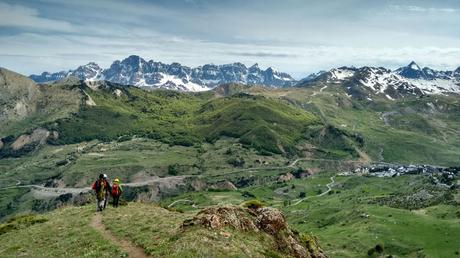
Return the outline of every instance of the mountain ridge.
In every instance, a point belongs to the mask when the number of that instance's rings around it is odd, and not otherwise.
[[[64,71],[54,73],[44,72],[39,75],[31,75],[28,77],[39,83],[59,80],[70,76],[74,76],[80,79],[89,81],[102,80],[128,85],[176,90],[181,91],[203,91],[211,89],[221,84],[228,83],[240,83],[254,85],[262,85],[272,87],[293,86],[297,82],[289,74],[277,71],[271,67],[264,70],[260,69],[257,63],[247,68],[244,64],[238,62],[220,65],[208,64],[192,68],[176,62],[168,64],[151,60],[147,61],[141,57],[136,55],[132,55],[122,60],[117,60],[112,63],[109,68],[105,69],[93,62],[80,66],[74,70]]]
[[[39,83],[61,80],[70,76],[89,82],[104,80],[115,83],[155,89],[165,89],[196,92],[210,90],[222,84],[233,83],[252,85],[258,85],[275,88],[295,86],[302,87],[320,82],[333,83],[354,82],[355,86],[363,86],[378,94],[388,92],[393,94],[384,94],[390,98],[397,98],[409,94],[420,95],[431,94],[460,93],[460,67],[453,71],[437,71],[426,66],[422,68],[413,60],[408,65],[393,70],[382,67],[365,66],[360,68],[344,66],[325,71],[321,70],[297,81],[287,73],[279,72],[271,67],[262,70],[257,63],[248,67],[242,63],[238,62],[220,65],[208,64],[191,68],[176,62],[169,64],[151,60],[147,61],[138,55],[132,55],[122,60],[117,60],[112,63],[109,68],[104,69],[94,62],[89,63],[78,67],[74,70],[63,71],[54,73],[44,72],[40,75],[30,74],[29,78]]]
[[[366,66],[358,68],[342,66],[344,67],[334,68],[327,72],[322,72],[308,77],[300,81],[296,86],[299,87],[308,87],[317,84],[340,84],[347,88],[350,95],[352,95],[353,89],[360,88],[371,91],[371,93],[384,95],[388,99],[400,98],[409,95],[413,95],[420,96],[430,94],[439,94],[460,93],[460,68],[454,71],[437,71],[427,67],[421,68],[413,60],[409,65],[393,70],[382,67],[372,67]],[[369,93],[367,97],[372,97]]]

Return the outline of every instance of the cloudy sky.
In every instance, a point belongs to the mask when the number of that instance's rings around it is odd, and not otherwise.
[[[430,66],[437,69],[454,69],[460,66],[460,0],[382,0],[378,1],[360,0],[242,0],[222,1],[214,0],[115,1],[93,0],[65,1],[57,0],[35,0],[31,1],[11,0],[0,0],[0,65],[24,74],[73,69],[92,60],[105,68],[114,60],[121,59],[133,54],[139,55],[145,58],[168,63],[179,62],[185,65],[196,66],[207,63],[224,64],[238,61],[250,65],[257,62],[262,67],[272,66],[279,70],[287,72],[298,78],[317,71],[345,65],[363,66],[368,65],[392,68],[405,65],[414,60],[423,66]]]

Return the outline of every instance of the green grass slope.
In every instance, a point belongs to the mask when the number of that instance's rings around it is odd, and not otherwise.
[[[289,89],[282,91],[265,92],[261,94],[276,98],[281,98],[318,116],[324,122],[342,130],[350,135],[360,135],[363,140],[362,150],[368,154],[372,160],[400,163],[418,163],[450,166],[459,164],[456,158],[460,152],[460,125],[458,117],[460,116],[460,103],[456,95],[448,96],[436,95],[421,97],[407,97],[395,100],[391,100],[377,96],[370,96],[373,100],[363,99],[358,99],[348,96],[342,86],[330,84],[325,89],[323,85],[299,89]]]
[[[0,68],[0,105],[3,109],[0,113],[0,138],[12,135],[17,136],[22,133],[32,130],[46,123],[68,116],[72,113],[77,112],[81,103],[82,95],[76,90],[68,89],[64,87],[55,87],[44,85],[38,85],[26,77],[3,68]]]
[[[282,153],[293,148],[300,139],[305,137],[306,132],[310,126],[320,124],[319,120],[312,114],[285,104],[285,103],[266,98],[243,94],[239,94],[231,97],[214,99],[201,106],[196,123],[202,125],[200,129],[202,135],[205,135],[208,141],[214,141],[222,136],[227,136],[239,138],[242,143],[250,146],[261,151],[266,151],[274,153]]]
[[[58,131],[60,136],[55,144],[66,144],[97,139],[104,141],[113,140],[123,136],[143,136],[159,140],[171,144],[189,146],[200,144],[205,141],[213,142],[224,136],[239,138],[241,143],[267,153],[282,153],[291,151],[299,140],[303,137],[309,126],[321,123],[318,119],[310,113],[273,99],[240,94],[229,97],[221,98],[204,99],[200,96],[169,91],[145,91],[134,87],[124,88],[113,88],[96,90],[85,89],[97,106],[85,106],[75,115],[69,118],[61,119],[54,123],[47,125],[48,129]],[[115,89],[119,90],[123,93],[118,97],[113,94]]]
[[[3,257],[105,257],[127,257],[127,254],[123,253],[119,247],[106,240],[94,229],[89,224],[91,219],[94,214],[93,207],[86,206],[61,209],[51,213],[42,215],[38,217],[38,221],[31,225],[20,218],[13,228],[0,232],[0,256]],[[5,226],[7,224],[1,224],[0,227]]]
[[[317,196],[325,191],[333,173],[321,173],[304,179],[294,179],[287,182],[270,181],[260,185],[254,185],[240,188],[236,191],[223,191],[215,192],[207,191],[183,194],[175,197],[162,200],[162,205],[168,205],[177,200],[188,200],[188,202],[177,202],[173,208],[189,212],[210,205],[239,203],[256,198],[267,204],[283,211],[289,224],[300,232],[307,232],[318,237],[323,248],[330,257],[369,257],[368,252],[373,253],[371,257],[385,257],[389,255],[396,257],[455,257],[460,250],[458,244],[460,213],[460,195],[458,190],[439,187],[432,185],[426,176],[412,175],[393,178],[362,177],[354,176],[336,176],[332,189],[328,194]],[[384,249],[379,253],[374,249],[378,245]]]
[[[15,218],[8,222],[0,225],[0,257],[60,257],[64,256],[79,257],[126,257],[131,254],[125,249],[127,253],[121,251],[121,240],[128,241],[134,245],[142,248],[145,253],[153,257],[291,257],[289,254],[279,250],[273,236],[262,231],[249,231],[227,227],[212,229],[201,226],[182,227],[183,222],[194,217],[196,212],[181,213],[167,210],[151,204],[130,203],[117,209],[109,207],[102,213],[102,224],[114,238],[109,238],[105,232],[94,226],[94,218],[96,214],[93,205],[63,208],[40,216],[30,215]]]

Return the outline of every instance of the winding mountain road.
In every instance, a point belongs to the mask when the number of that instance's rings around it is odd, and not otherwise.
[[[68,187],[57,187],[55,188],[51,187],[47,187],[40,185],[28,184],[30,185],[20,185],[16,184],[16,185],[0,188],[0,190],[3,190],[17,188],[29,188],[36,191],[35,194],[45,197],[56,197],[68,193],[77,194],[89,192],[92,190],[91,187],[76,188]],[[182,181],[186,176],[172,176],[170,177],[165,177],[163,178],[157,177],[139,182],[124,183],[122,186],[135,187],[145,186],[157,183],[176,183]]]
[[[289,205],[291,206],[295,206],[299,204],[305,200],[309,199],[310,198],[316,197],[320,197],[325,195],[329,193],[332,189],[333,184],[335,183],[334,178],[335,177],[330,177],[331,182],[327,184],[326,185],[327,189],[328,187],[327,191],[324,192],[320,194],[313,196],[309,196],[301,199],[297,201],[293,204]]]
[[[42,185],[31,184],[25,185],[21,185],[21,180],[15,180],[18,182],[14,185],[0,188],[0,190],[4,190],[16,188],[30,188],[36,191],[35,193],[41,196],[52,197],[56,197],[60,195],[69,193],[76,194],[84,193],[92,191],[90,187],[76,188],[68,187],[56,188],[50,187],[46,187]],[[196,175],[184,175],[182,176],[173,176],[161,178],[157,177],[139,182],[124,183],[123,186],[134,187],[138,187],[145,186],[157,183],[164,183],[177,182],[182,180],[187,177],[196,177]],[[298,158],[285,166],[267,167],[246,168],[232,171],[224,174],[229,175],[243,172],[247,171],[270,170],[274,170],[292,168],[300,161],[335,161],[337,160],[322,159],[302,158]],[[358,161],[348,161],[351,162],[360,162]],[[222,176],[220,175],[214,175],[217,176]]]

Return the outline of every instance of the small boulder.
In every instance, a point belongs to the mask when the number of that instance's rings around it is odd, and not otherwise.
[[[278,178],[279,183],[280,182],[286,182],[291,180],[295,178],[294,177],[291,173],[287,173],[283,175],[280,175]]]

